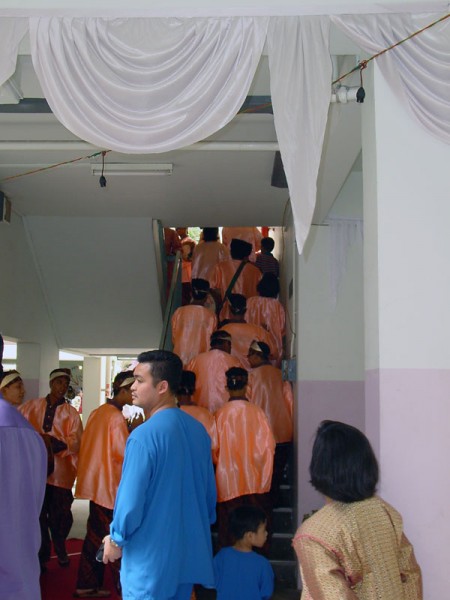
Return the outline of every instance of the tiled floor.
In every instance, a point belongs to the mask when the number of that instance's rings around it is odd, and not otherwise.
[[[72,507],[74,522],[69,537],[84,539],[86,528],[86,524],[88,516],[88,510],[89,502],[86,500],[75,500]],[[271,600],[299,600],[300,596],[300,591],[296,590],[288,589],[277,587]],[[199,589],[197,593],[198,600],[214,600],[216,596],[214,590],[209,590]]]

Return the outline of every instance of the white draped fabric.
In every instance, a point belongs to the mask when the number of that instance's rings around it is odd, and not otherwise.
[[[239,110],[249,90],[267,36],[274,120],[290,193],[298,250],[302,251],[310,226],[316,199],[316,184],[331,93],[331,63],[328,46],[330,18],[326,16],[246,17],[106,19],[102,18],[32,17],[29,22],[33,64],[48,102],[57,118],[73,133],[96,146],[130,154],[164,152],[184,147],[206,138],[227,124]],[[427,31],[377,59],[392,88],[405,99],[418,120],[433,134],[450,143],[450,20]],[[379,51],[433,20],[433,15],[382,14],[332,17],[333,21],[365,50],[370,53]],[[14,71],[18,47],[27,27],[27,19],[0,19],[0,86]]]
[[[30,35],[34,67],[48,102],[58,120],[79,137],[98,146],[126,153],[146,153],[165,152],[186,146],[206,138],[229,122],[243,104],[258,65],[265,40],[268,20],[264,18],[167,19],[75,19],[55,18],[30,18]]]
[[[271,18],[268,34],[268,50],[272,100],[275,126],[289,189],[295,227],[297,247],[301,253],[309,231],[316,201],[317,177],[321,156],[331,94],[331,76],[332,68],[328,45],[329,37],[329,17],[297,17],[283,18]]]
[[[15,72],[19,45],[28,30],[28,18],[2,18],[0,21],[0,86],[8,80]]]
[[[381,71],[394,91],[426,130],[446,143],[450,143],[450,19],[447,19],[404,43],[376,59]],[[438,15],[378,14],[380,15],[346,15],[329,17],[339,27],[366,52],[374,54],[403,39],[442,16]]]
[[[347,267],[348,251],[351,245],[358,241],[362,242],[363,238],[363,220],[356,218],[343,218],[330,216],[326,221],[330,228],[330,291],[332,308],[336,309],[339,286],[346,272]]]

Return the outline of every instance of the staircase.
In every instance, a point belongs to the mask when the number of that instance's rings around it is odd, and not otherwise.
[[[283,481],[280,487],[279,502],[279,506],[273,510],[273,531],[270,548],[269,559],[273,568],[278,586],[290,589],[297,589],[297,577],[298,567],[295,553],[292,547],[292,539],[297,529],[294,505],[295,507],[295,497],[294,488],[292,484],[292,465],[288,464],[284,472]]]

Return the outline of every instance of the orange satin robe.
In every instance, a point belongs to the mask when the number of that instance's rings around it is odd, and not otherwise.
[[[271,351],[274,344],[272,336],[262,327],[248,323],[228,323],[219,329],[227,331],[231,335],[232,339],[231,354],[239,359],[245,369],[250,369],[250,365],[247,358],[248,352],[251,344],[253,340],[264,342],[269,345]]]
[[[261,244],[262,234],[257,227],[224,227],[222,230],[222,242],[229,248],[232,239],[240,239],[252,244],[252,252],[249,260],[254,261],[256,257],[256,253],[261,249]]]
[[[201,242],[195,247],[192,258],[192,278],[200,278],[208,280],[211,286],[215,266],[222,261],[230,259],[230,253],[227,247],[219,241],[214,241],[210,242]]]
[[[423,600],[421,572],[414,555],[413,549],[403,532],[402,519],[399,513],[381,498],[373,497],[366,500],[351,503],[331,502],[305,521],[294,536],[293,545],[298,557],[302,575],[303,585],[302,600]]]
[[[83,429],[82,423],[79,415],[75,408],[69,404],[65,403],[57,407],[52,427],[49,432],[44,432],[42,428],[47,404],[45,398],[37,398],[29,401],[19,407],[21,413],[40,434],[48,433],[67,445],[67,449],[54,455],[54,471],[47,477],[47,483],[56,487],[60,487],[66,489],[71,489],[73,485],[77,472],[78,455]]]
[[[196,388],[191,400],[199,406],[203,406],[213,413],[228,401],[229,396],[226,386],[226,371],[232,367],[243,367],[237,358],[219,349],[212,349],[197,356],[187,365],[186,369],[192,371],[196,374]]]
[[[208,350],[210,342],[210,337],[217,326],[217,316],[209,309],[199,305],[192,304],[178,308],[173,314],[171,323],[172,331],[173,352],[180,357],[184,366],[197,355]]]
[[[103,404],[91,413],[83,435],[79,457],[77,482],[75,494],[77,498],[88,499],[103,507],[110,509],[114,508],[115,499],[122,472],[122,466],[128,433],[127,423],[120,410],[111,404]]]
[[[231,292],[241,294],[248,298],[257,295],[257,285],[262,277],[262,273],[256,266],[249,262],[245,265],[238,278]],[[236,271],[241,263],[240,260],[229,259],[221,262],[216,265],[211,286],[213,288],[219,289],[222,299]]]
[[[192,405],[183,405],[179,408],[200,422],[205,428],[211,439],[211,446],[213,461],[215,461],[218,449],[217,429],[214,416],[204,407]]]
[[[228,402],[215,413],[219,447],[216,464],[217,502],[224,502],[243,495],[267,493],[270,489],[273,469],[273,459],[275,447],[275,440],[264,412],[257,406],[245,400],[233,400]]]
[[[290,382],[282,380],[282,374],[280,369],[271,365],[262,365],[249,371],[249,381],[247,390],[247,394],[249,401],[260,407],[266,415],[269,422],[277,444],[292,441],[293,433],[293,394]]]
[[[283,337],[285,334],[286,316],[284,308],[280,301],[275,298],[271,298],[256,296],[247,299],[247,309],[245,317],[247,322],[256,324],[261,326],[271,333],[273,340],[271,347],[273,356],[277,364],[279,365],[283,356]]]

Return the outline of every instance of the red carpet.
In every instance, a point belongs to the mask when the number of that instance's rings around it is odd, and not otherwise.
[[[40,580],[41,586],[42,600],[72,600],[72,595],[75,590],[78,567],[82,544],[82,540],[74,539],[69,539],[67,542],[67,551],[71,561],[69,568],[62,568],[58,565],[56,557],[52,556],[51,560],[47,565],[47,571],[42,575]],[[103,588],[111,590],[110,600],[119,600],[120,598],[115,591],[111,576],[110,569],[106,566]]]

